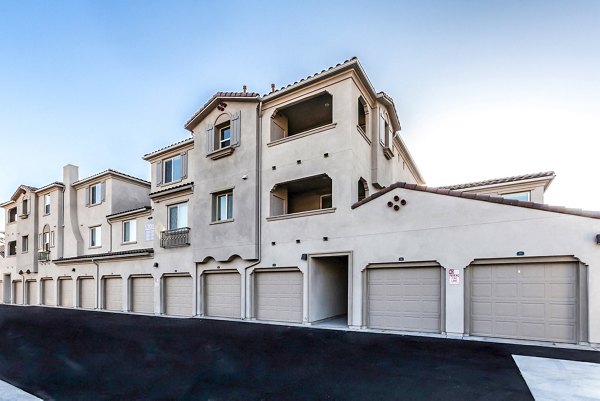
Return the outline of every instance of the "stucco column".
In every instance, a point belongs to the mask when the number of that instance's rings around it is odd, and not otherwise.
[[[161,307],[162,301],[161,303],[162,291],[163,279],[159,274],[155,275],[153,275],[154,283],[154,314],[156,315],[160,315],[161,313]]]
[[[446,325],[445,330],[447,334],[454,335],[464,335],[464,277],[465,269],[461,266],[443,266],[444,270],[445,292],[446,296],[445,303],[445,317]],[[458,275],[454,274],[452,280],[449,274],[449,269],[453,269]],[[456,280],[458,280],[458,284],[456,284]]]
[[[124,312],[128,312],[129,308],[129,300],[130,288],[131,282],[130,284],[130,279],[127,275],[122,278],[122,310]]]
[[[78,303],[80,289],[79,288],[78,281],[78,277],[76,276],[72,278],[72,283],[73,287],[72,296],[72,304],[75,309],[79,306]]]

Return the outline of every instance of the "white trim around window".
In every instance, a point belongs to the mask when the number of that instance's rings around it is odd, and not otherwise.
[[[136,236],[136,221],[134,218],[133,220],[129,220],[123,221],[122,226],[122,243],[125,244],[135,243],[137,241]]]
[[[89,246],[90,248],[94,248],[101,247],[101,236],[102,238],[101,230],[102,226],[93,226],[95,227],[90,227],[89,232]]]

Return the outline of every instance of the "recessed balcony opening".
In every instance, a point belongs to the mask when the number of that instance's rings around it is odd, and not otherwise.
[[[327,93],[322,93],[313,97],[283,108],[277,109],[271,117],[271,141],[274,141],[309,131],[333,123],[333,116],[332,112],[333,106],[333,98],[331,94]]]
[[[332,208],[332,179],[326,174],[322,174],[315,176],[309,177],[283,183],[276,184],[271,191],[271,216],[279,216],[289,214]]]

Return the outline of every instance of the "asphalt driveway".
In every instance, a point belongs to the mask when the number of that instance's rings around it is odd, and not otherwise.
[[[600,363],[600,353],[584,351],[392,335],[364,333],[198,319],[176,319],[52,308],[0,305],[0,378],[44,399],[67,400],[149,400],[387,400],[408,399],[515,400],[533,399],[511,355],[516,354]]]

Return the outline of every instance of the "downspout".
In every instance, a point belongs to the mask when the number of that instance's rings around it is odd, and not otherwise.
[[[109,253],[112,252],[112,239],[113,235],[112,228],[112,224],[108,218],[107,221],[107,222],[110,228],[109,229]]]
[[[100,309],[100,285],[99,268],[99,264],[96,260],[92,258],[92,263],[96,265],[96,309]]]
[[[262,163],[261,145],[262,133],[262,100],[259,100],[259,104],[257,108],[256,139],[256,169],[257,173],[256,188],[256,203],[257,207],[256,218],[256,232],[255,232],[257,244],[256,254],[257,256],[257,261],[249,265],[244,268],[244,274],[246,278],[246,294],[245,299],[247,304],[249,297],[249,282],[247,273],[248,269],[261,263],[261,181],[262,171],[261,173]],[[245,313],[245,319],[251,318]],[[248,305],[246,305],[246,311],[244,312],[248,312]]]

